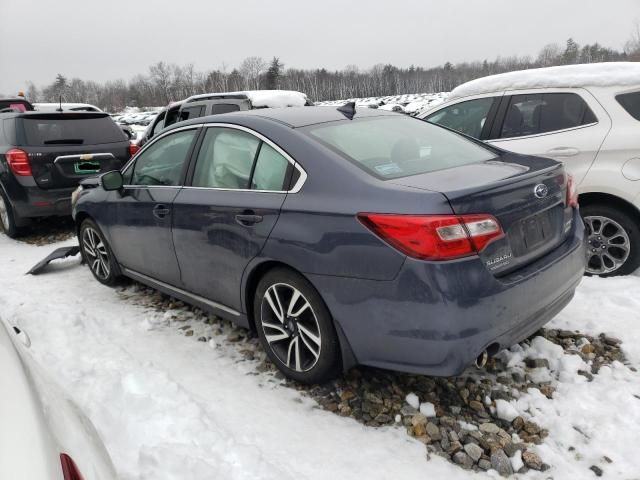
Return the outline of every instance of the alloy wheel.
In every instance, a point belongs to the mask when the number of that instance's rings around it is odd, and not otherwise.
[[[611,273],[619,269],[628,259],[631,249],[631,242],[628,234],[620,224],[610,218],[602,216],[585,216],[584,219],[587,230],[587,273],[595,275],[599,275]]]
[[[102,280],[106,280],[110,274],[110,263],[109,254],[106,246],[101,237],[96,230],[90,227],[83,229],[82,240],[83,249],[87,257],[86,260],[94,274]]]
[[[2,224],[2,226],[5,231],[9,229],[9,215],[8,208],[1,194],[0,196],[0,221]]]
[[[279,361],[288,368],[297,372],[305,372],[310,370],[317,364],[321,352],[322,342],[319,324],[315,313],[310,303],[300,290],[288,284],[282,283],[277,283],[270,286],[266,291],[261,302],[261,324],[267,344]]]

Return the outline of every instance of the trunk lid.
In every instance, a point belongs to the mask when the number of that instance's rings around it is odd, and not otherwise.
[[[499,222],[505,235],[491,242],[479,255],[487,267],[495,276],[504,275],[530,263],[556,247],[563,242],[571,228],[572,210],[567,204],[567,183],[563,166],[559,163],[549,159],[504,153],[497,159],[398,179],[394,182],[408,187],[440,192],[446,196],[455,214],[492,214]]]
[[[43,189],[66,188],[77,186],[80,180],[89,176],[121,168],[130,157],[129,144],[121,130],[106,113],[82,113],[64,113],[30,114],[17,118],[16,132],[19,144],[28,155],[34,179],[38,186]]]

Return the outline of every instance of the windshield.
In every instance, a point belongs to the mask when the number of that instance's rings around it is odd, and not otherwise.
[[[359,119],[310,126],[306,130],[308,134],[374,176],[384,179],[392,179],[425,173],[493,159],[497,156],[492,150],[447,130],[420,120],[399,116]]]

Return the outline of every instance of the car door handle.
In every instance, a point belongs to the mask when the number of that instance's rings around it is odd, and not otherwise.
[[[262,222],[263,218],[261,215],[257,215],[252,212],[246,212],[248,213],[239,214],[235,216],[236,222],[244,226],[250,226]]]
[[[158,204],[153,208],[152,212],[154,216],[160,219],[164,219],[170,212],[170,210],[167,206],[162,204]]]
[[[558,147],[548,150],[546,153],[551,156],[558,157],[570,157],[578,155],[581,152],[577,148],[569,147]]]

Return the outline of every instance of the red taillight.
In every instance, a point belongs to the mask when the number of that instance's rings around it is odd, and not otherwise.
[[[11,170],[15,175],[22,176],[31,176],[32,174],[31,166],[30,165],[28,155],[25,151],[18,149],[11,149],[5,153],[5,157],[9,166]]]
[[[78,469],[74,461],[69,455],[62,453],[60,457],[64,480],[84,480],[84,478]]]
[[[129,153],[132,158],[140,149],[140,148],[137,144],[131,143],[129,145]]]
[[[489,215],[429,215],[431,216],[362,213],[357,215],[361,222],[384,240],[411,257],[428,260],[444,260],[473,255],[483,250],[489,242],[502,236],[503,232],[497,220]]]
[[[567,175],[567,196],[566,200],[567,206],[578,208],[578,196],[575,187],[572,175]]]

